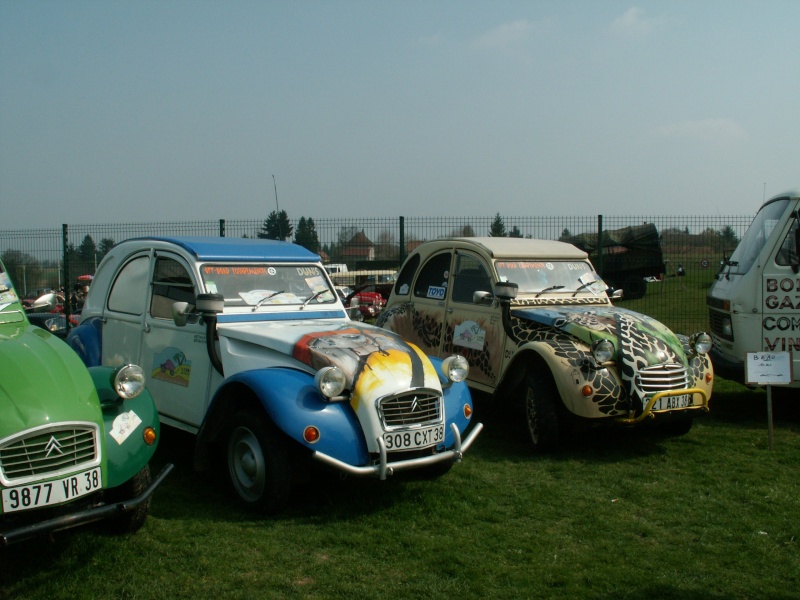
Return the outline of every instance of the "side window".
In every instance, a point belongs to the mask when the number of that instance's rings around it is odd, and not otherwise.
[[[150,314],[155,318],[172,319],[172,304],[177,301],[186,302],[193,306],[195,302],[195,291],[190,275],[182,264],[171,258],[159,256],[156,261],[153,277],[153,291],[150,308]]]
[[[789,266],[793,264],[797,264],[799,258],[797,254],[798,241],[800,233],[798,229],[798,219],[796,219],[790,228],[786,237],[783,242],[781,247],[776,256],[775,261],[778,265]]]
[[[109,294],[108,309],[112,311],[135,315],[140,315],[144,312],[146,300],[147,282],[149,267],[149,256],[140,256],[127,263],[119,272]]]
[[[414,297],[423,298],[439,299],[444,300],[448,284],[451,261],[451,252],[445,252],[436,255],[430,259],[421,269],[416,281],[413,292]]]
[[[475,291],[492,291],[491,281],[483,264],[476,256],[468,254],[459,254],[457,258],[453,282],[453,289],[451,298],[455,302],[472,303],[473,295]]]
[[[409,294],[413,277],[416,272],[420,262],[420,257],[418,253],[412,257],[404,266],[398,275],[394,290],[397,295],[407,295]]]

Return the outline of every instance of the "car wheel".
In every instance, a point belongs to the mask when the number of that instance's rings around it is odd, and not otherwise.
[[[638,299],[643,297],[647,290],[647,284],[643,277],[639,276],[633,276],[628,278],[627,278],[623,285],[624,295],[624,299]]]
[[[538,451],[548,451],[557,447],[559,439],[559,424],[557,404],[560,400],[556,392],[554,383],[548,374],[532,373],[526,376],[524,391],[524,404],[527,427],[534,449]]]
[[[291,465],[287,441],[277,427],[263,415],[244,411],[234,414],[227,438],[227,459],[229,478],[234,491],[246,506],[267,513],[276,512],[284,508],[288,501],[291,485]]]
[[[151,476],[149,465],[145,465],[140,471],[129,480],[121,485],[104,492],[104,500],[108,504],[130,500],[137,497],[147,489],[151,482]],[[123,534],[132,533],[140,529],[145,522],[149,513],[151,499],[149,497],[134,509],[110,520],[107,527],[112,533]]]

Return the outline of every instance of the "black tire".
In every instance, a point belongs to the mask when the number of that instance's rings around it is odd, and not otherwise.
[[[226,454],[229,478],[233,490],[245,506],[266,513],[278,512],[285,507],[288,502],[291,488],[292,475],[291,462],[287,440],[277,427],[262,414],[256,414],[246,411],[240,411],[233,416],[227,437]]]
[[[638,299],[643,297],[647,290],[647,284],[643,277],[639,276],[633,276],[626,279],[623,286],[624,294],[624,299]]]
[[[535,450],[542,452],[551,451],[559,446],[559,423],[558,404],[560,400],[551,375],[534,372],[526,376],[524,387],[524,406],[527,429],[532,443]]]
[[[135,498],[145,491],[151,483],[151,476],[149,465],[145,465],[141,470],[128,481],[118,487],[107,490],[104,494],[104,498],[107,504],[111,504]],[[129,534],[138,531],[144,524],[149,513],[151,498],[148,498],[133,510],[111,519],[107,523],[109,531],[116,534]]]
[[[684,419],[668,421],[661,424],[661,429],[664,434],[671,436],[681,436],[687,434],[691,429],[693,425],[694,419],[690,418],[686,418]]]

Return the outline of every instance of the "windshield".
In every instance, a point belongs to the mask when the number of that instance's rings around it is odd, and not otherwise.
[[[590,264],[586,261],[563,261],[499,260],[494,263],[500,281],[512,282],[518,284],[518,294],[542,293],[546,291],[575,292],[583,290],[587,290],[595,294],[601,293],[606,287],[593,270]]]
[[[730,273],[744,274],[750,269],[785,211],[789,202],[789,197],[769,202],[763,206],[756,216],[733,253],[729,259]]]
[[[3,266],[3,263],[0,263],[0,312],[4,312],[19,301],[17,294],[14,290],[14,286],[11,285],[11,279]],[[0,318],[0,322],[5,323],[17,322],[23,320],[18,306],[14,306],[13,315],[10,313]]]
[[[314,265],[226,264],[203,264],[200,269],[206,292],[223,294],[225,307],[259,307],[273,305],[301,305],[309,301],[313,304],[334,302],[337,297],[334,291],[330,287],[322,269]]]

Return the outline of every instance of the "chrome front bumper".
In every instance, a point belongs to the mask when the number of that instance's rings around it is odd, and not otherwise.
[[[363,477],[376,477],[383,480],[397,471],[413,469],[428,466],[444,461],[460,462],[464,453],[468,450],[483,428],[482,423],[476,423],[468,435],[463,441],[456,425],[451,423],[451,429],[454,435],[455,441],[453,449],[433,455],[398,461],[388,462],[385,444],[382,437],[376,438],[379,446],[380,463],[372,465],[360,466],[351,465],[320,452],[314,452],[313,458],[331,467],[351,475]]]

